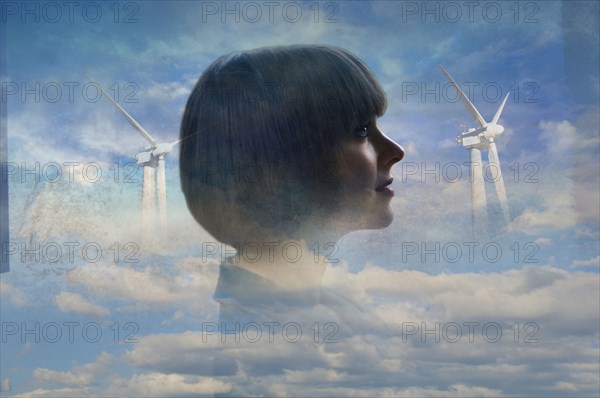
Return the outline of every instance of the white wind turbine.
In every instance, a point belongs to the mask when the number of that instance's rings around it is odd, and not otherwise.
[[[442,71],[449,82],[455,88],[467,110],[480,127],[476,128],[471,128],[457,136],[457,142],[470,151],[471,162],[470,166],[473,227],[476,234],[487,234],[488,228],[488,219],[481,150],[488,149],[488,160],[489,166],[495,173],[493,180],[500,204],[505,222],[509,223],[510,219],[505,188],[500,165],[495,138],[504,133],[504,127],[498,124],[499,119],[506,103],[510,93],[507,94],[493,118],[488,124],[444,67],[440,65]]]
[[[167,218],[166,185],[165,172],[165,156],[173,150],[174,146],[178,144],[181,140],[165,143],[159,143],[130,115],[96,82],[89,78],[96,83],[102,92],[123,115],[128,121],[146,140],[150,145],[134,156],[138,164],[143,167],[142,196],[141,202],[142,210],[142,231],[146,241],[152,241],[155,237],[155,218],[156,212],[155,201],[156,193],[158,193],[159,217],[161,234],[166,234]],[[156,174],[156,185],[155,182],[155,168],[159,169]]]

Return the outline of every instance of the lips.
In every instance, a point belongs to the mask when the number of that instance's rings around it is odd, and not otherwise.
[[[376,191],[381,192],[387,190],[385,189],[389,189],[389,185],[391,185],[393,181],[393,177],[390,177],[386,182],[382,184],[375,188]]]

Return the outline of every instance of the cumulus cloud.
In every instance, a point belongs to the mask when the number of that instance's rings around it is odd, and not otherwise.
[[[75,365],[68,371],[58,371],[42,368],[35,369],[33,375],[36,385],[54,385],[58,384],[64,386],[60,388],[38,388],[20,396],[123,396],[176,396],[184,394],[204,394],[225,393],[231,390],[231,385],[211,377],[204,377],[153,372],[145,373],[136,373],[128,378],[123,378],[113,372],[111,368],[118,359],[103,351],[95,361],[81,365]],[[101,379],[103,383],[98,383]]]
[[[396,323],[405,320],[436,319],[440,321],[463,320],[495,320],[500,322],[514,320],[543,321],[559,334],[566,330],[578,333],[581,328],[591,331],[594,324],[600,321],[600,317],[596,310],[600,295],[596,279],[588,272],[571,272],[556,268],[535,266],[528,266],[503,272],[448,274],[430,275],[423,272],[407,270],[400,271],[386,270],[376,266],[370,265],[356,274],[347,274],[342,267],[332,269],[326,274],[327,282],[342,289],[349,289],[338,281],[352,281],[345,286],[353,286],[352,294],[370,300],[383,295],[389,299],[379,310],[386,314],[384,318]],[[571,297],[568,302],[561,297]],[[394,309],[399,313],[393,316]],[[404,301],[409,300],[410,306]]]
[[[148,97],[152,97],[158,100],[164,101],[165,97],[172,100],[178,98],[188,99],[187,98],[191,92],[191,88],[195,82],[195,79],[190,79],[189,81],[183,82],[176,81],[172,82],[160,83],[155,83],[150,87],[148,89],[146,94]]]
[[[562,158],[571,151],[598,147],[600,141],[600,137],[587,137],[577,131],[576,127],[569,120],[555,121],[550,121],[542,120],[539,124],[541,131],[540,138],[546,142],[549,154]]]
[[[28,300],[26,295],[24,292],[8,283],[0,280],[0,296],[7,298],[15,305],[19,307],[22,307],[28,304]]]
[[[33,397],[80,397],[93,395],[94,393],[92,389],[84,387],[63,387],[65,388],[47,389],[40,388],[21,394],[14,395],[18,398]]]
[[[113,220],[104,216],[111,211],[111,206],[108,202],[107,190],[112,188],[113,192],[117,190],[117,186],[103,186],[99,183],[93,183],[83,175],[82,170],[86,165],[81,164],[70,168],[62,167],[62,175],[57,182],[49,183],[38,182],[30,192],[26,192],[26,184],[19,185],[22,216],[13,222],[13,227],[16,231],[15,236],[42,246],[46,243],[52,243],[61,246],[63,241],[67,238],[71,241],[77,241],[80,246],[76,252],[81,258],[81,247],[89,242],[96,242],[107,248],[115,239]],[[50,251],[47,257],[61,261],[68,258],[68,251],[62,246],[59,252]],[[95,172],[104,166],[96,162],[90,169],[90,174],[95,180]]]
[[[528,160],[536,165],[535,182],[530,184],[528,189],[519,191],[524,198],[528,196],[532,203],[524,208],[514,219],[505,231],[537,235],[549,231],[558,231],[572,228],[583,222],[593,221],[597,222],[599,198],[597,182],[597,161],[593,152],[600,142],[598,137],[589,137],[582,133],[568,120],[557,121],[543,120],[539,122],[541,141],[545,142],[545,151]]]
[[[62,292],[54,298],[60,310],[64,312],[72,312],[81,314],[95,316],[104,316],[109,314],[109,310],[102,306],[93,303],[87,300],[79,294],[68,292]]]
[[[7,392],[11,390],[11,386],[10,379],[8,378],[4,378],[1,383],[0,386],[0,391],[5,392]]]
[[[34,371],[33,375],[36,380],[46,382],[62,384],[67,385],[86,385],[91,384],[94,380],[93,374],[87,373],[81,373],[76,375],[71,372],[60,372],[42,368],[39,368]]]
[[[216,312],[216,304],[212,299],[217,280],[219,262],[215,260],[189,257],[181,260],[168,269],[155,265],[147,265],[138,268],[121,266],[113,263],[101,263],[87,264],[67,272],[66,278],[71,284],[83,286],[91,293],[99,297],[115,300],[119,300],[131,303],[138,309],[165,308],[176,308],[180,313],[173,318],[178,319],[182,317],[181,311],[188,310],[208,311],[209,315]]]
[[[57,371],[44,368],[38,368],[33,371],[33,376],[37,384],[48,384],[52,385],[57,384],[74,388],[91,385],[95,383],[97,377],[105,377],[109,372],[109,366],[113,361],[114,357],[103,351],[96,359],[96,361],[80,365],[75,365],[71,370],[65,371]]]
[[[140,271],[111,264],[94,264],[75,269],[68,274],[68,280],[73,283],[84,285],[94,294],[134,301],[144,302],[153,304],[174,302],[183,297],[178,287],[161,268],[149,266]]]
[[[245,341],[224,343],[214,336],[193,331],[146,336],[123,357],[132,366],[166,374],[189,374],[203,376],[211,369],[212,357],[230,363],[234,374],[224,379],[239,394],[272,394],[311,395],[382,396],[390,393],[435,396],[505,395],[516,389],[534,394],[560,390],[560,386],[548,387],[558,379],[577,386],[580,391],[595,391],[589,380],[597,366],[594,357],[598,351],[581,343],[594,339],[599,318],[596,310],[599,294],[596,282],[590,273],[565,271],[557,268],[534,266],[502,272],[430,275],[415,271],[389,271],[373,265],[356,274],[341,266],[328,270],[325,283],[361,301],[383,321],[375,326],[378,336],[362,335],[345,336],[336,344],[327,345],[261,341],[250,344]],[[541,382],[531,386],[529,368],[541,366],[547,373],[549,383]],[[495,332],[484,336],[481,328],[487,323],[500,326],[502,339],[494,343],[488,341]],[[458,342],[450,342],[453,335],[442,332],[448,324],[459,324],[463,334]],[[369,389],[357,387],[374,378],[381,387]],[[501,386],[493,380],[514,379],[514,389]],[[476,323],[471,342],[465,322]],[[435,386],[422,383],[427,374],[436,380]],[[407,324],[418,327],[415,334],[408,333]],[[459,379],[468,381],[461,385],[451,382]],[[396,378],[399,373],[404,375],[401,381]],[[571,370],[563,373],[563,365]]]
[[[196,330],[138,335],[139,343],[127,347],[121,355],[64,370],[41,368],[34,370],[34,379],[41,384],[58,383],[65,387],[55,390],[42,388],[32,391],[31,395],[109,395],[114,391],[135,395],[167,395],[230,392],[239,395],[365,396],[413,395],[438,396],[502,396],[516,392],[537,395],[560,392],[570,385],[586,395],[597,390],[597,349],[590,344],[597,336],[599,289],[593,273],[558,269],[546,266],[531,266],[499,272],[431,275],[423,272],[387,270],[371,264],[358,273],[351,273],[345,263],[328,269],[324,284],[362,303],[375,317],[368,333],[349,333],[342,316],[337,343],[314,342],[313,330],[304,330],[306,339],[291,344],[276,333],[274,342],[264,336],[257,343],[229,336],[224,343],[218,335],[203,333],[199,322]],[[188,309],[186,302],[201,303],[199,313],[215,315],[214,302],[210,299],[216,278],[216,268],[191,257],[178,262],[167,272],[151,265],[136,268],[90,265],[68,272],[68,282],[84,286],[93,294],[130,303],[143,303],[155,309],[178,307],[170,318],[179,320]],[[117,360],[131,368],[132,377],[113,376],[107,381],[109,364]],[[214,369],[221,369],[221,376],[213,376]],[[532,372],[536,373],[537,383],[531,383]],[[512,379],[511,387],[499,382]],[[476,325],[470,333],[466,324]],[[213,318],[202,316],[202,322]]]
[[[115,378],[110,381],[108,387],[103,389],[91,386],[67,387],[52,389],[39,388],[26,393],[17,395],[16,397],[58,397],[107,396],[152,396],[169,397],[187,395],[193,396],[202,395],[211,395],[217,393],[228,393],[231,389],[230,385],[214,378],[204,378],[193,376],[186,376],[174,374],[146,373],[148,374],[135,374],[130,379]]]
[[[367,396],[380,397],[483,397],[493,397],[502,396],[500,391],[483,387],[464,385],[466,384],[454,384],[445,389],[444,388],[438,389],[433,387],[385,388],[355,388],[333,387],[322,390],[315,388],[293,388],[286,390],[287,386],[275,385],[270,390],[274,392],[277,391],[281,392],[285,391],[294,396],[294,391],[303,392],[300,394],[326,394],[327,396],[350,397],[363,397]]]
[[[525,210],[513,220],[506,230],[512,232],[523,232],[529,235],[535,235],[548,229],[559,229],[561,230],[573,227],[577,225],[577,215],[571,204],[571,199],[567,194],[560,198],[549,198],[545,203],[545,209],[541,210],[529,209]]]
[[[197,376],[190,376],[175,374],[165,374],[153,372],[145,374],[135,375],[124,382],[124,389],[119,386],[118,393],[125,393],[131,396],[175,396],[185,394],[194,394],[192,395],[205,394],[226,393],[231,390],[231,385],[222,381],[211,378],[205,378]]]
[[[534,243],[540,246],[547,246],[551,244],[552,242],[553,241],[549,238],[541,237],[534,241]]]
[[[573,261],[572,266],[575,267],[582,267],[595,266],[599,266],[600,264],[600,256],[598,256],[594,258],[590,258],[589,260],[577,260]]]

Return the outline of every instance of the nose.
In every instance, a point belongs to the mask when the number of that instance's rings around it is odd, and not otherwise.
[[[405,153],[404,148],[389,137],[383,133],[381,133],[381,140],[378,146],[379,157],[381,164],[389,168],[395,164],[403,159]]]

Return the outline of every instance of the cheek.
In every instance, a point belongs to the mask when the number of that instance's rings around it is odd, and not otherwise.
[[[343,152],[341,158],[338,162],[340,166],[339,171],[340,181],[342,185],[352,189],[369,188],[374,188],[375,183],[377,176],[377,157],[375,152],[370,145],[363,143],[362,144],[348,145]]]

